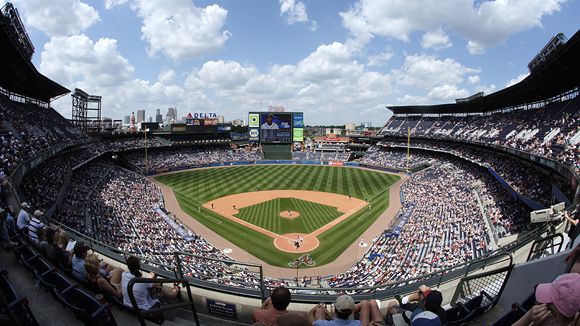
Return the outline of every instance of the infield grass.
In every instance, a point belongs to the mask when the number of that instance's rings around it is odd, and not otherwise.
[[[344,214],[340,212],[334,207],[298,199],[294,198],[278,198],[258,204],[240,209],[240,213],[234,216],[260,227],[278,234],[291,233],[303,233],[307,234],[316,230]],[[300,216],[292,219],[279,217],[279,213],[288,210],[299,212]]]
[[[354,168],[300,165],[257,165],[193,170],[157,176],[156,179],[172,188],[181,207],[185,212],[223,237],[269,264],[288,268],[288,263],[302,255],[283,252],[276,249],[273,244],[273,238],[247,228],[216,213],[202,207],[200,213],[199,208],[205,202],[229,195],[262,190],[311,190],[342,194],[369,201],[370,209],[364,208],[349,217],[331,229],[318,236],[320,243],[319,247],[308,253],[316,262],[317,267],[331,262],[362,234],[389,205],[389,187],[400,178],[394,175]],[[279,219],[280,208],[276,207],[267,215]],[[279,234],[294,232],[280,228]],[[249,209],[258,205],[245,208]]]

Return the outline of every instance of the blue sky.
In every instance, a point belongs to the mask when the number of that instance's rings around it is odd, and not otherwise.
[[[436,1],[396,0],[252,0],[202,1],[180,0],[14,0],[36,49],[32,62],[42,73],[71,89],[78,87],[92,94],[103,96],[103,115],[118,118],[142,108],[152,115],[159,108],[164,115],[168,107],[177,107],[180,116],[193,112],[217,112],[229,120],[246,117],[247,111],[267,109],[268,105],[283,106],[290,111],[304,111],[306,124],[332,124],[370,122],[375,126],[382,125],[389,117],[386,105],[447,103],[480,91],[489,94],[526,77],[528,62],[552,36],[561,31],[570,38],[578,29],[579,1],[550,0],[486,1],[442,0]],[[53,106],[67,118],[71,116],[71,99],[66,96],[53,102]]]

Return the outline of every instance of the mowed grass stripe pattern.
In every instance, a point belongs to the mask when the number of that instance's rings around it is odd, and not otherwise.
[[[389,205],[389,187],[400,178],[394,175],[353,168],[320,166],[282,165],[267,165],[265,166],[242,166],[193,170],[159,176],[156,179],[172,188],[182,209],[191,216],[223,237],[257,257],[272,265],[287,267],[289,262],[301,255],[282,252],[274,248],[272,238],[249,229],[218,214],[200,207],[205,202],[232,194],[250,192],[258,190],[315,190],[342,194],[369,201],[371,206],[358,212],[319,236],[320,246],[309,254],[316,262],[317,267],[332,261],[360,236]],[[280,219],[272,219],[267,226],[273,229],[279,228],[281,233],[286,233]],[[306,230],[317,229],[314,221],[304,221],[302,227]],[[279,208],[272,205],[268,208],[279,213]]]
[[[383,190],[398,179],[397,176],[369,171],[360,169],[320,166],[280,165],[268,165],[266,166],[248,166],[217,168],[194,170],[159,176],[156,179],[181,193],[202,203],[228,195],[259,190],[282,190],[286,189],[301,190],[314,190],[349,195],[363,200]]]
[[[239,213],[235,216],[250,223],[278,234],[291,233],[311,233],[324,225],[344,214],[333,207],[316,203],[293,198],[278,198],[248,207],[241,208]],[[300,216],[293,219],[283,218],[279,216],[280,212],[288,211],[288,210],[300,212]]]

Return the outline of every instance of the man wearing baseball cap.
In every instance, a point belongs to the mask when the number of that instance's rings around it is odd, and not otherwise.
[[[17,217],[17,229],[21,231],[24,235],[28,235],[28,224],[31,218],[30,217],[29,211],[31,207],[30,206],[27,202],[22,202],[20,206],[21,208]]]
[[[355,304],[354,300],[351,296],[347,295],[342,295],[336,298],[334,308],[335,312],[333,320],[318,319],[325,316],[321,316],[317,313],[316,319],[313,324],[315,326],[326,326],[324,325],[332,326],[337,325],[360,326],[362,322],[353,319],[353,314],[355,311]]]
[[[513,326],[532,325],[552,325],[557,326],[562,325],[569,325],[574,319],[580,309],[580,274],[574,273],[560,275],[553,283],[544,283],[537,285],[535,293],[535,297],[538,304],[534,306],[519,320]]]

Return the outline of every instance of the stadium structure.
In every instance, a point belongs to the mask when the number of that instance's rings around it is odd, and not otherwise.
[[[75,324],[104,325],[160,324],[251,325],[253,310],[260,307],[275,287],[284,286],[292,291],[291,311],[306,312],[319,303],[329,304],[346,292],[357,301],[376,300],[383,314],[394,297],[415,293],[421,283],[442,291],[448,325],[489,323],[501,316],[516,321],[529,307],[524,302],[536,282],[548,282],[569,270],[578,257],[578,229],[574,227],[580,193],[580,66],[580,31],[535,60],[529,76],[515,85],[485,96],[481,94],[450,104],[422,106],[388,106],[393,115],[376,134],[323,137],[313,149],[295,145],[303,140],[290,130],[303,127],[302,114],[261,113],[256,129],[281,130],[271,134],[233,135],[231,126],[202,117],[161,130],[146,129],[123,135],[90,132],[85,112],[68,121],[50,106],[51,101],[71,91],[39,73],[30,60],[34,50],[15,8],[9,3],[2,8],[0,18],[1,65],[0,84],[2,183],[2,231],[6,231],[0,278],[0,323],[19,325]],[[128,270],[137,256],[142,271],[155,274],[157,279],[134,277],[120,297],[78,276],[77,266],[69,264],[89,249],[109,265]],[[140,309],[132,288],[144,283],[180,284],[183,298],[166,301],[162,308]],[[84,111],[89,94],[77,92],[85,97],[73,109]],[[6,214],[11,213],[18,225],[11,225]],[[286,123],[285,129],[271,126]],[[271,148],[277,153],[268,159]]]

